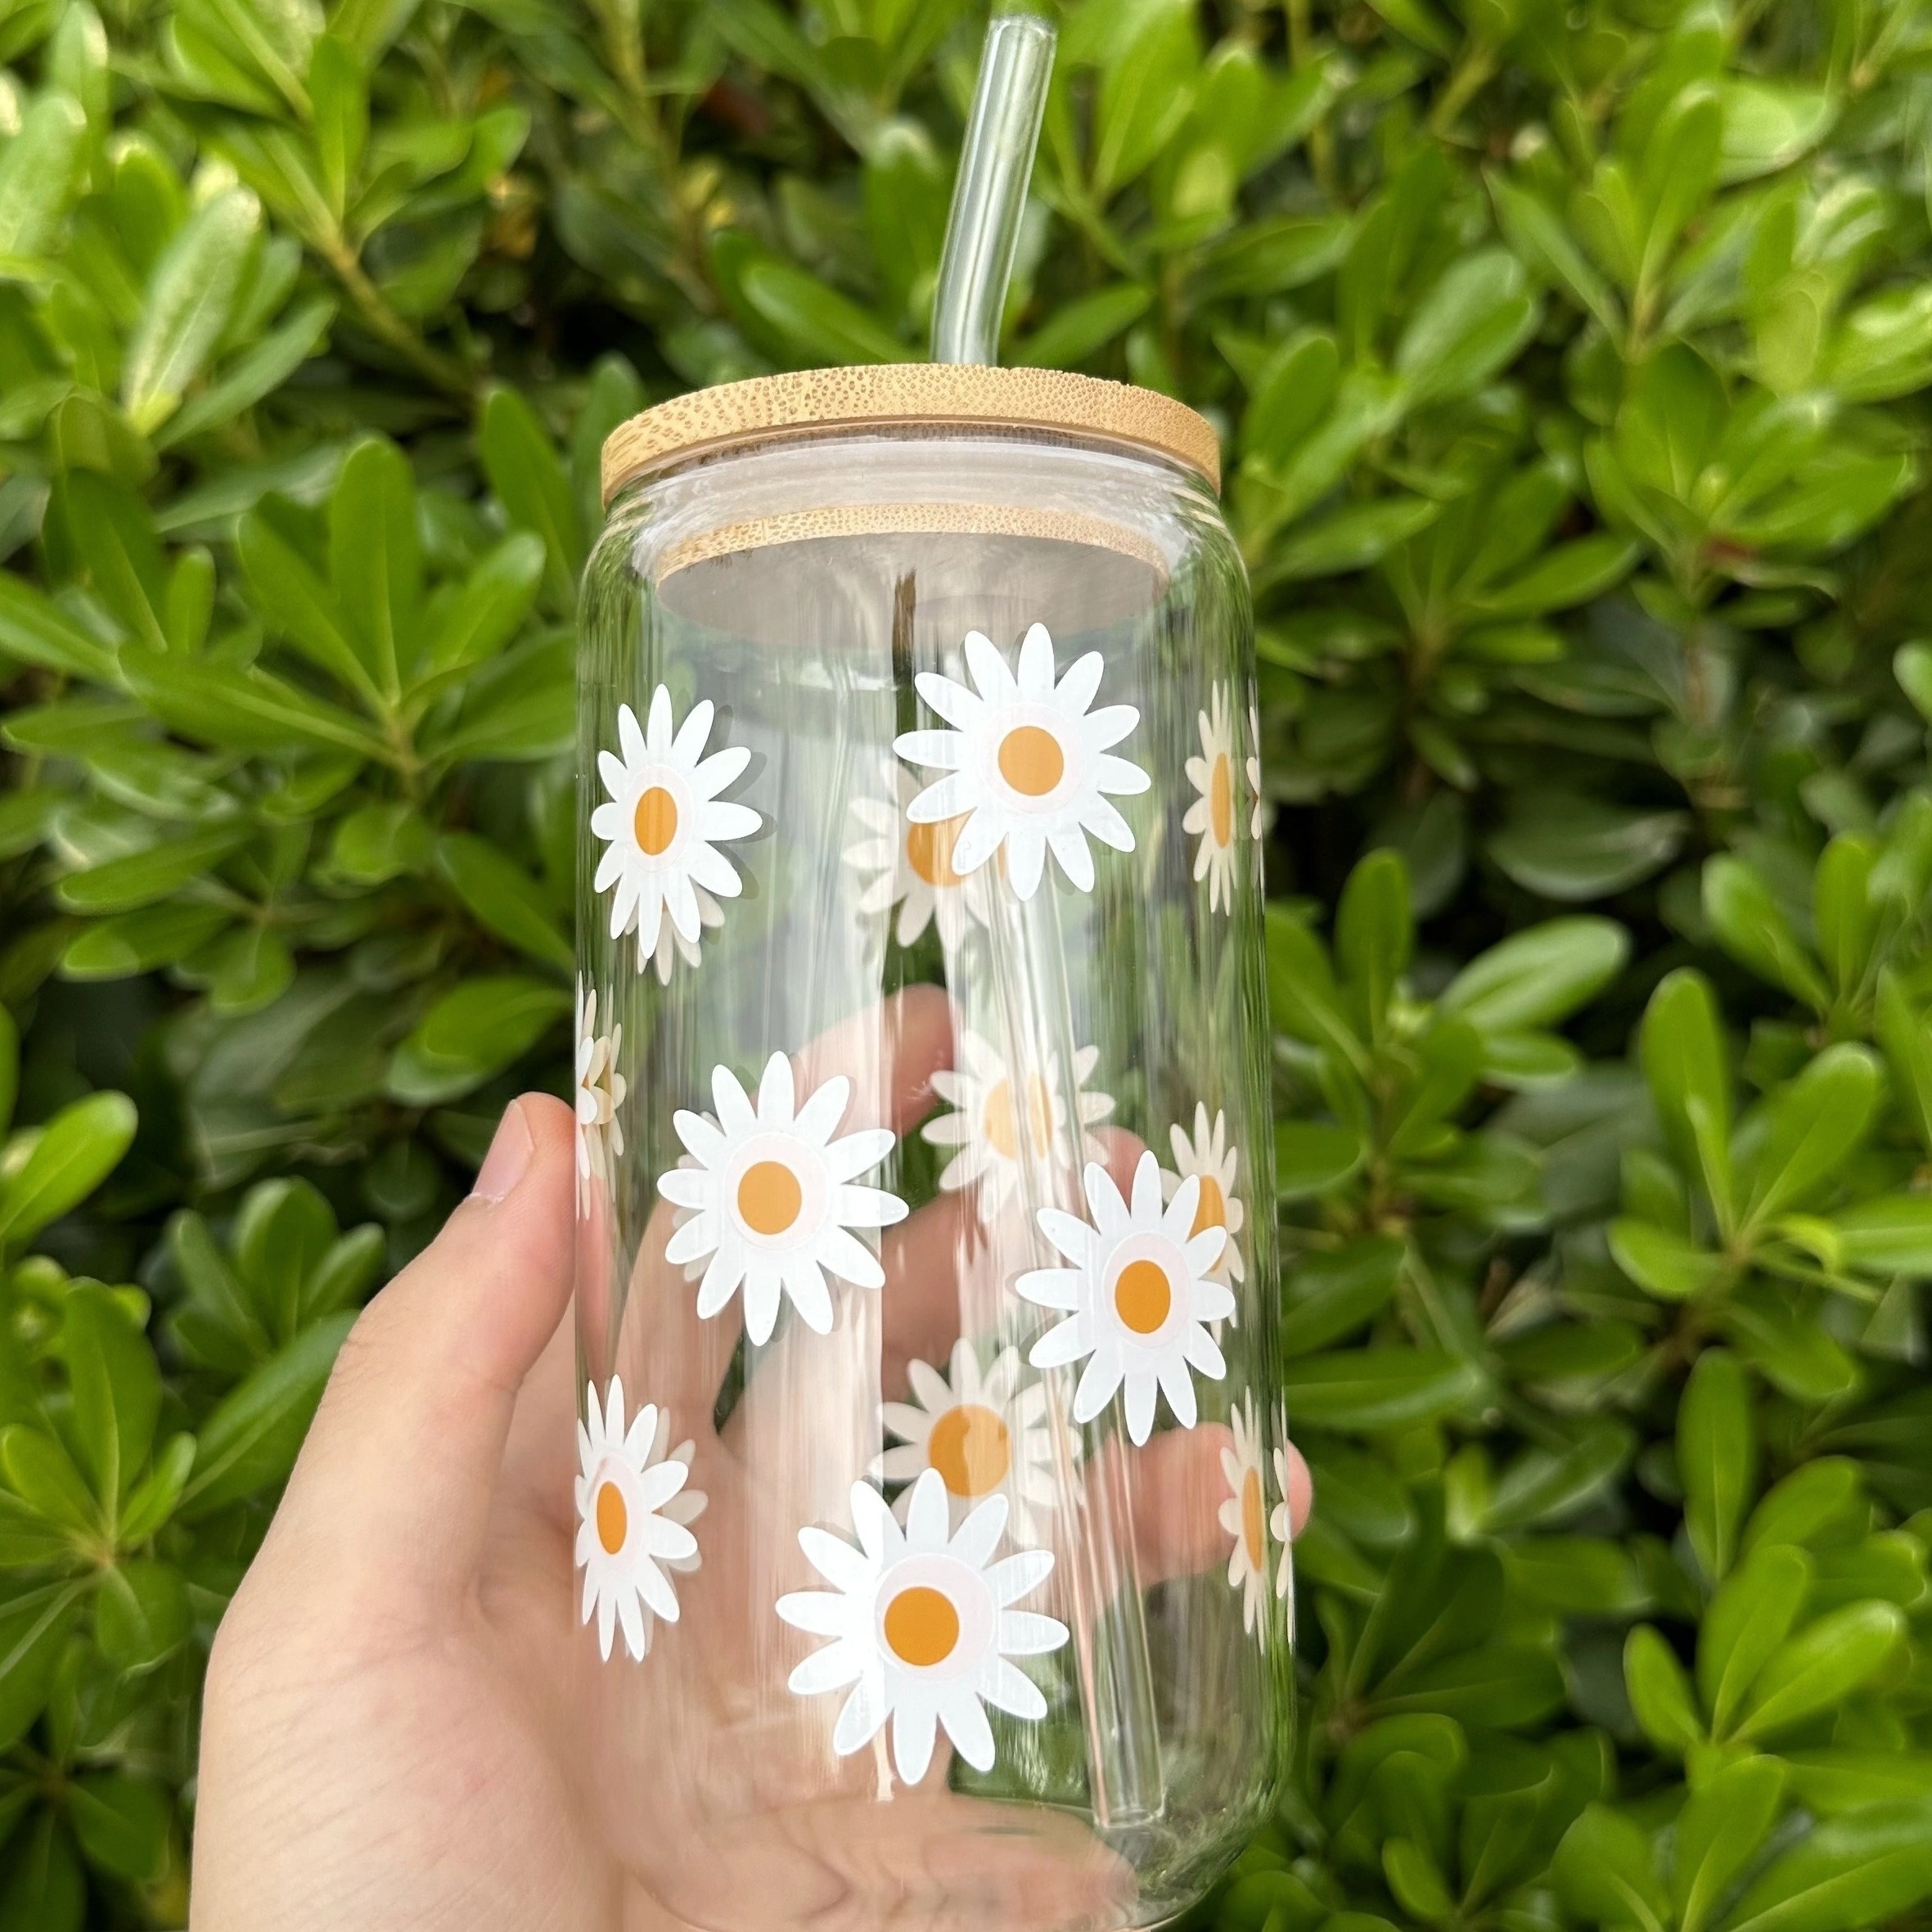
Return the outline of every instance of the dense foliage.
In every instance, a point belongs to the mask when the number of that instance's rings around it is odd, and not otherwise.
[[[1920,489],[1932,376],[1932,12],[1921,0],[1089,0],[1070,11],[1007,336],[1007,358],[1130,376],[1195,401],[1220,426],[1261,622],[1290,1409],[1322,1497],[1299,1554],[1303,1719],[1295,1790],[1203,1916],[1232,1932],[1602,1926],[1644,1932],[1827,1932],[1918,1915],[1932,1889],[1932,1403],[1920,1282],[1932,1272],[1932,649],[1912,636],[1932,588],[1932,499]],[[0,1932],[182,1923],[198,1671],[356,1304],[453,1204],[508,1094],[563,1075],[570,988],[571,623],[602,435],[646,399],[765,368],[919,355],[980,18],[937,0],[0,0]]]

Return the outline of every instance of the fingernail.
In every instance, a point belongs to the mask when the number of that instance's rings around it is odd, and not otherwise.
[[[520,1101],[512,1101],[506,1110],[473,1186],[472,1196],[493,1203],[501,1201],[520,1182],[528,1165],[534,1146],[533,1137],[524,1116]]]

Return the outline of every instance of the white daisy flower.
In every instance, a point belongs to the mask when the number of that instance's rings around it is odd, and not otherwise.
[[[1265,824],[1266,803],[1263,789],[1260,753],[1261,736],[1258,702],[1251,700],[1249,709],[1250,741],[1253,749],[1245,759],[1245,770],[1251,799],[1250,836],[1258,842],[1263,837]]]
[[[1230,1587],[1242,1590],[1244,1630],[1252,1634],[1259,1624],[1265,1641],[1265,1596],[1267,1584],[1266,1509],[1260,1434],[1251,1395],[1245,1395],[1232,1416],[1232,1447],[1221,1451],[1221,1466],[1230,1493],[1219,1506],[1217,1520],[1235,1539],[1227,1574]]]
[[[1024,1161],[1048,1156],[1062,1165],[1071,1157],[1068,1138],[1068,1113],[1056,1061],[1029,1082],[1023,1106],[1004,1060],[988,1041],[968,1028],[957,1034],[957,1065],[931,1075],[933,1090],[955,1110],[937,1115],[923,1124],[921,1135],[932,1146],[957,1150],[940,1174],[940,1187],[951,1191],[976,1185],[981,1218],[993,1222],[1019,1187]],[[1074,1061],[1074,1103],[1080,1128],[1082,1157],[1090,1150],[1087,1129],[1109,1117],[1115,1104],[1111,1095],[1085,1088],[1098,1064],[1098,1048],[1090,1046],[1077,1050]]]
[[[1277,1434],[1284,1439],[1283,1445],[1274,1448],[1272,1458],[1278,1498],[1270,1514],[1268,1528],[1281,1552],[1275,1579],[1275,1590],[1277,1599],[1288,1600],[1291,1587],[1291,1514],[1289,1499],[1289,1470],[1285,1439],[1286,1431],[1278,1417]]]
[[[762,822],[758,812],[717,796],[742,774],[751,756],[743,746],[728,746],[707,758],[702,755],[714,723],[714,707],[709,699],[695,705],[680,727],[675,727],[669,688],[657,687],[642,730],[628,705],[620,706],[617,723],[623,757],[599,752],[599,771],[610,799],[591,814],[591,831],[607,843],[593,881],[599,894],[615,887],[610,925],[614,939],[635,928],[640,969],[658,957],[665,914],[679,937],[695,947],[704,924],[698,894],[701,889],[717,897],[734,898],[743,889],[737,870],[717,849],[718,841],[740,840],[756,831]]]
[[[707,1506],[705,1494],[687,1487],[694,1445],[687,1440],[667,1457],[669,1413],[650,1403],[641,1408],[626,1433],[622,1379],[613,1376],[601,1409],[593,1385],[586,1389],[587,1420],[578,1424],[579,1472],[574,1484],[579,1523],[574,1560],[586,1572],[580,1619],[587,1624],[596,1613],[601,1656],[610,1659],[615,1627],[620,1624],[629,1656],[641,1660],[649,1650],[655,1617],[676,1622],[679,1614],[677,1596],[664,1569],[687,1571],[699,1568],[698,1545],[688,1526]]]
[[[1233,736],[1227,687],[1217,682],[1210,691],[1210,709],[1197,714],[1202,755],[1186,760],[1185,772],[1199,795],[1182,817],[1182,831],[1200,835],[1193,875],[1195,880],[1208,880],[1209,910],[1232,908],[1236,821]]]
[[[1020,899],[1031,899],[1040,884],[1049,848],[1068,880],[1082,892],[1092,891],[1095,876],[1088,835],[1121,852],[1134,849],[1133,832],[1104,794],[1131,795],[1147,790],[1151,781],[1142,768],[1108,751],[1135,729],[1140,714],[1131,705],[1089,711],[1105,667],[1098,651],[1080,657],[1056,683],[1052,641],[1043,624],[1028,630],[1019,653],[1017,677],[985,634],[969,632],[964,642],[966,664],[978,691],[938,673],[920,673],[915,682],[922,698],[952,728],[903,733],[894,743],[900,757],[946,773],[918,793],[907,808],[912,822],[925,825],[966,817],[952,849],[951,865],[962,876],[973,874],[1005,846],[1007,877]]]
[[[793,1669],[788,1687],[801,1696],[849,1688],[833,1732],[833,1750],[842,1757],[859,1750],[891,1719],[893,1757],[900,1779],[916,1785],[928,1772],[939,1726],[966,1762],[983,1772],[993,1767],[996,1746],[983,1705],[1033,1721],[1047,1714],[1045,1696],[1010,1658],[1050,1653],[1067,1643],[1068,1628],[1055,1618],[1011,1607],[1042,1584],[1054,1565],[1051,1551],[1028,1548],[991,1562],[1008,1517],[1005,1497],[991,1497],[952,1532],[945,1487],[937,1470],[928,1470],[916,1483],[903,1530],[875,1488],[855,1484],[849,1503],[858,1547],[813,1526],[800,1529],[798,1540],[809,1563],[833,1588],[787,1593],[776,1605],[779,1618],[797,1629],[832,1639]]]
[[[856,909],[868,918],[898,907],[894,934],[901,948],[914,945],[930,925],[936,922],[943,945],[949,953],[961,946],[973,923],[985,924],[984,873],[969,879],[952,864],[955,844],[966,822],[964,817],[930,822],[914,822],[905,815],[919,789],[917,780],[902,767],[896,768],[897,805],[864,796],[853,800],[850,810],[862,835],[844,851],[844,860],[864,881]]]
[[[648,967],[655,971],[660,984],[668,986],[677,960],[681,957],[687,966],[696,970],[701,961],[701,932],[715,930],[723,925],[723,912],[712,895],[701,887],[693,886],[700,928],[700,938],[687,939],[671,920],[661,920],[655,952],[646,956],[640,948],[637,969],[641,973]]]
[[[1245,1205],[1235,1192],[1239,1164],[1238,1150],[1227,1144],[1225,1112],[1217,1110],[1210,1130],[1205,1106],[1197,1102],[1192,1139],[1178,1124],[1170,1125],[1170,1141],[1178,1171],[1163,1174],[1164,1197],[1170,1200],[1185,1179],[1196,1177],[1200,1182],[1194,1234],[1216,1226],[1225,1228],[1228,1239],[1213,1273],[1217,1279],[1245,1280],[1245,1262],[1236,1238],[1245,1223]]]
[[[1038,1380],[1020,1389],[1022,1367],[1017,1349],[1006,1346],[982,1376],[973,1343],[961,1336],[952,1351],[949,1378],[921,1360],[909,1362],[908,1374],[915,1403],[884,1403],[881,1412],[885,1429],[900,1443],[879,1457],[875,1471],[885,1480],[911,1483],[928,1469],[939,1472],[952,1503],[954,1523],[995,1492],[1007,1495],[1014,1536],[1030,1542],[1036,1534],[1034,1511],[1053,1510],[1056,1501],[1046,1389]],[[898,1497],[894,1512],[903,1522],[913,1493],[909,1487]]]
[[[623,1026],[616,1024],[606,1036],[597,1033],[597,993],[594,988],[586,989],[580,980],[578,985],[575,1088],[577,1194],[579,1214],[588,1215],[594,1183],[610,1184],[615,1160],[624,1153],[624,1137],[616,1111],[626,1097],[628,1083],[615,1066],[622,1049]]]
[[[1029,1359],[1036,1368],[1061,1367],[1086,1358],[1071,1412],[1076,1423],[1092,1421],[1124,1384],[1127,1427],[1134,1444],[1145,1443],[1152,1429],[1157,1389],[1181,1425],[1193,1427],[1198,1410],[1190,1369],[1217,1380],[1226,1376],[1226,1361],[1205,1324],[1233,1313],[1232,1291],[1211,1277],[1227,1238],[1222,1228],[1192,1233],[1200,1190],[1199,1178],[1185,1180],[1164,1211],[1158,1160],[1151,1150],[1142,1153],[1133,1182],[1131,1207],[1101,1164],[1089,1163],[1083,1178],[1092,1223],[1056,1209],[1040,1209],[1038,1224],[1056,1250],[1074,1265],[1023,1273],[1015,1284],[1023,1299],[1069,1316],[1034,1344]]]
[[[674,1168],[659,1178],[659,1192],[672,1205],[699,1210],[673,1232],[664,1252],[673,1266],[710,1256],[699,1292],[696,1313],[704,1319],[718,1314],[742,1284],[746,1331],[754,1344],[767,1342],[775,1326],[782,1289],[814,1332],[828,1333],[833,1319],[826,1272],[863,1288],[880,1288],[885,1280],[878,1257],[849,1231],[881,1227],[904,1218],[907,1204],[889,1191],[852,1183],[886,1158],[897,1138],[881,1127],[832,1138],[847,1110],[852,1083],[843,1075],[828,1079],[797,1105],[790,1060],[777,1052],[764,1067],[755,1106],[735,1077],[721,1065],[712,1074],[717,1119],[686,1110],[674,1114],[673,1128],[696,1164]]]

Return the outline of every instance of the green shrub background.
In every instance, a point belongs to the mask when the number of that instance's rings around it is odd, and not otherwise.
[[[1637,1932],[1814,1932],[1926,1918],[1932,1888],[1932,1412],[1921,1281],[1932,1272],[1932,647],[1913,641],[1932,588],[1932,504],[1921,488],[1932,368],[1932,8],[1920,0],[1288,0],[1285,7],[1088,0],[1069,12],[1005,354],[1172,390],[1216,421],[1259,613],[1290,1415],[1318,1475],[1320,1511],[1298,1549],[1303,1717],[1293,1794],[1200,1916],[1229,1932],[1602,1926]],[[944,0],[0,0],[0,1932],[182,1923],[199,1672],[357,1304],[458,1199],[505,1098],[568,1077],[573,606],[604,434],[649,399],[770,368],[918,356],[983,16]]]

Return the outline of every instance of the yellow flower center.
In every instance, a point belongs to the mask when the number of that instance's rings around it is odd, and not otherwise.
[[[1227,1226],[1226,1200],[1223,1191],[1217,1178],[1211,1174],[1203,1173],[1199,1176],[1200,1191],[1196,1212],[1191,1232],[1191,1238],[1207,1230]]]
[[[633,825],[637,844],[644,853],[653,858],[661,855],[672,844],[679,826],[677,802],[669,790],[655,785],[642,793],[635,808]]]
[[[623,1494],[616,1484],[606,1481],[599,1487],[595,1501],[595,1519],[597,1538],[606,1554],[615,1556],[623,1549],[628,1535],[628,1508]]]
[[[939,1589],[916,1584],[899,1592],[888,1605],[883,1620],[883,1632],[887,1646],[901,1662],[914,1667],[930,1667],[946,1660],[959,1640],[960,1624],[957,1611],[950,1599]]]
[[[997,761],[1002,777],[1013,790],[1027,797],[1043,797],[1056,790],[1065,772],[1065,755],[1057,738],[1043,727],[1029,724],[1017,727],[1005,735],[1000,745]]]
[[[929,1439],[928,1456],[930,1466],[939,1471],[950,1493],[964,1497],[975,1497],[992,1492],[1003,1482],[1011,1462],[1010,1434],[1004,1421],[996,1412],[981,1404],[960,1404],[947,1412],[934,1422]]]
[[[932,823],[914,823],[909,826],[906,842],[907,860],[917,876],[927,885],[936,889],[957,888],[963,883],[963,876],[952,868],[952,855],[967,815]]]
[[[1264,1556],[1263,1502],[1261,1480],[1258,1470],[1251,1468],[1244,1473],[1241,1493],[1241,1520],[1244,1541],[1250,1568],[1258,1573],[1262,1568]]]
[[[1002,1079],[988,1091],[983,1109],[983,1130],[989,1142],[1005,1160],[1017,1160],[1021,1154],[1020,1125],[1011,1079]],[[1035,1074],[1029,1083],[1028,1136],[1032,1151],[1043,1151],[1050,1145],[1052,1132],[1052,1099],[1044,1079]]]
[[[1114,1290],[1116,1309],[1122,1322],[1131,1331],[1142,1335],[1157,1332],[1168,1318],[1173,1299],[1167,1272],[1151,1259],[1140,1259],[1129,1263],[1118,1276]]]
[[[738,1212],[745,1224],[760,1236],[774,1236],[788,1230],[797,1219],[802,1204],[802,1187],[792,1169],[779,1160],[754,1162],[742,1175],[736,1191]]]
[[[1216,755],[1210,775],[1209,795],[1212,836],[1216,846],[1224,848],[1231,844],[1233,835],[1233,807],[1232,770],[1229,759],[1223,754]]]

